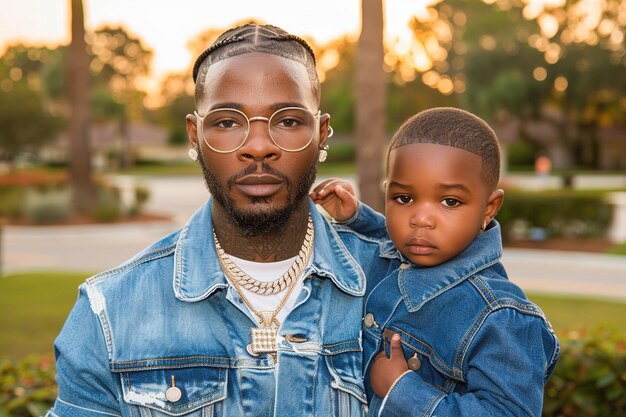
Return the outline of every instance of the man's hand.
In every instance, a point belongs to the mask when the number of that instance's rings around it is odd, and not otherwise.
[[[374,358],[370,374],[370,382],[373,390],[379,397],[384,398],[387,394],[396,380],[409,369],[402,351],[400,334],[393,334],[390,344],[390,355],[388,359],[384,350]]]
[[[352,185],[347,181],[339,179],[330,179],[322,182],[314,188],[309,197],[316,203],[320,205],[337,221],[346,221],[352,218],[355,214],[357,210],[359,202],[355,195]]]

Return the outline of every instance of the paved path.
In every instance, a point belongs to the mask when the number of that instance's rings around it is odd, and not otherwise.
[[[147,178],[140,180],[151,189],[150,211],[172,214],[172,221],[137,224],[121,224],[94,226],[5,227],[2,239],[2,269],[4,273],[52,269],[97,272],[116,266],[159,238],[177,229],[209,196],[200,178],[175,177],[170,178]],[[564,293],[608,297],[626,301],[626,257],[594,254],[506,248],[503,261],[512,280],[526,290],[553,293]]]

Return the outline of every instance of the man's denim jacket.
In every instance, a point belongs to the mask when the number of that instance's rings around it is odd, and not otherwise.
[[[379,256],[393,264],[396,270],[388,276],[368,275],[364,327],[364,364],[367,368],[365,383],[370,403],[368,416],[434,416],[441,417],[464,416],[541,416],[544,385],[555,367],[559,353],[559,343],[549,323],[541,310],[529,301],[521,290],[509,280],[500,261],[502,250],[499,224],[495,221],[460,254],[446,263],[433,267],[419,267],[407,262],[387,238],[384,218],[361,203],[354,218],[337,228],[341,237],[350,245],[361,238],[354,231],[381,238],[370,240],[379,247]],[[369,369],[376,354],[382,350],[385,331],[400,334],[405,358],[413,367],[399,379],[383,400],[373,394],[369,380]],[[359,254],[364,252],[354,252],[359,261]]]
[[[79,298],[55,344],[57,363],[58,398],[48,416],[71,417],[131,416],[136,417],[191,416],[195,417],[244,416],[363,416],[366,408],[362,372],[362,349],[361,326],[365,285],[364,273],[351,255],[352,249],[344,244],[310,201],[310,208],[315,230],[313,260],[306,270],[303,290],[279,331],[278,367],[268,353],[253,357],[246,349],[256,320],[223,275],[215,253],[209,201],[181,230],[163,239],[119,267],[90,278],[80,286]],[[169,402],[165,393],[172,385],[181,390],[181,399]]]

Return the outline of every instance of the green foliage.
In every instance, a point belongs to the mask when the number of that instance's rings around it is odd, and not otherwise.
[[[549,236],[558,237],[581,237],[604,236],[610,224],[612,215],[612,207],[604,201],[602,193],[588,193],[566,190],[543,192],[536,192],[505,190],[505,202],[499,212],[497,218],[501,225],[504,239],[527,238],[529,229],[540,228],[546,230]]]
[[[0,218],[4,217],[13,218],[11,219],[19,218],[23,211],[22,205],[24,198],[24,190],[19,187],[0,187]]]
[[[626,333],[607,328],[598,328],[591,331],[571,331],[561,337],[561,355],[554,373],[545,387],[544,417],[614,417],[623,414],[626,409]]]
[[[93,207],[91,215],[97,222],[112,222],[118,219],[121,213],[119,194],[115,188],[105,187],[99,190],[98,203]]]
[[[59,119],[55,118],[45,109],[41,93],[32,89],[24,82],[12,84],[11,88],[7,91],[0,89],[0,156],[4,155],[7,160],[11,162],[22,152],[28,151],[35,152],[43,145],[53,139],[61,125]]]
[[[25,217],[32,222],[36,224],[50,224],[57,223],[66,219],[71,215],[71,196],[68,187],[48,187],[46,188],[31,188],[26,190],[24,203]]]
[[[181,120],[177,123],[172,125],[173,126],[169,129],[168,138],[168,144],[173,145],[182,145],[188,143],[188,137],[187,132],[185,126]]]
[[[54,378],[55,373],[54,362],[50,355],[38,356],[33,355],[17,360],[3,359],[0,363],[0,417],[40,417],[51,407],[57,394],[56,384]]]
[[[537,152],[536,146],[529,142],[525,141],[519,141],[509,145],[507,148],[508,165],[509,169],[522,168],[520,167],[533,169]]]
[[[623,243],[619,244],[614,246],[614,247],[610,249],[609,253],[617,255],[626,255],[626,243]]]

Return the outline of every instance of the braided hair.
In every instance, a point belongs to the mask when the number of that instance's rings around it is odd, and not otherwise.
[[[500,172],[500,148],[496,135],[489,125],[482,119],[466,111],[456,108],[446,107],[425,110],[411,117],[401,126],[391,139],[389,151],[407,145],[422,143],[428,143],[449,146],[468,151],[480,157],[482,161],[481,168],[481,176],[488,187],[495,188],[498,184]]]
[[[293,60],[304,65],[307,71],[314,96],[320,101],[320,93],[319,80],[316,70],[316,62],[313,50],[303,39],[295,35],[291,34],[276,26],[250,23],[227,30],[218,37],[216,41],[199,56],[195,62],[193,69],[193,79],[196,84],[196,100],[200,98],[205,82],[209,67],[216,62],[235,56],[251,52],[257,52],[270,54]]]

